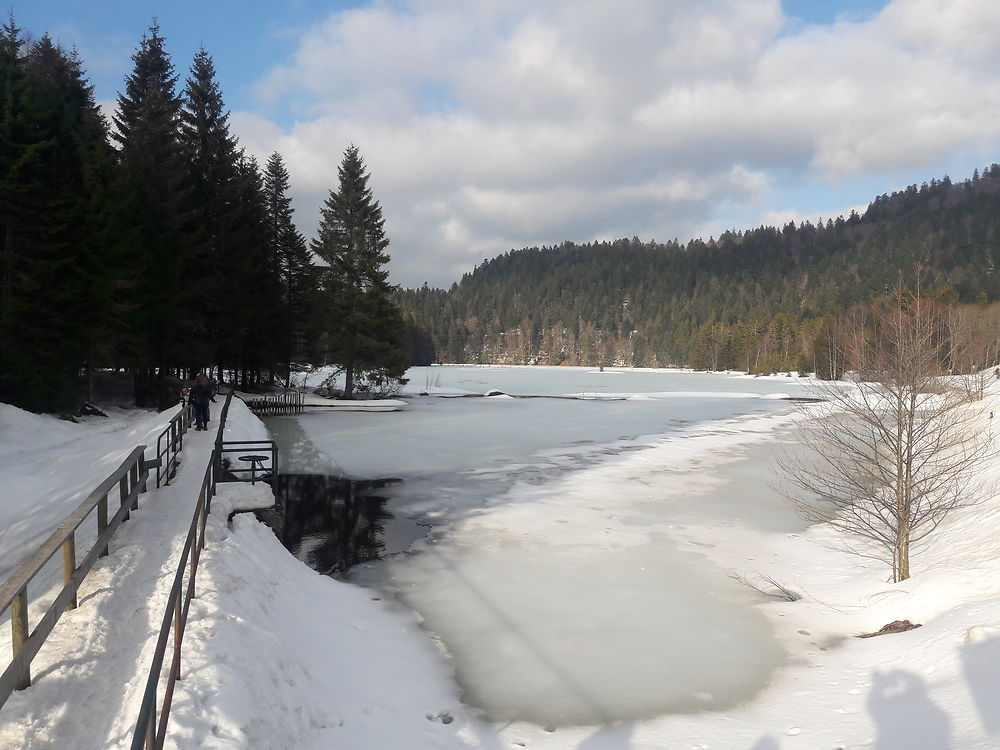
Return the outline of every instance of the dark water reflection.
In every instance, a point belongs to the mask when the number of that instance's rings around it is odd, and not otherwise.
[[[282,543],[292,554],[318,572],[338,578],[343,577],[352,566],[400,553],[429,531],[428,524],[417,519],[398,517],[391,510],[391,500],[378,491],[402,481],[397,479],[352,480],[339,476],[316,474],[280,474],[271,482],[276,500],[275,507],[256,511],[257,517],[272,528]]]

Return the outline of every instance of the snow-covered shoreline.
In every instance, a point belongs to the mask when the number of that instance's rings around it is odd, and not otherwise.
[[[1000,742],[1000,499],[954,513],[914,560],[914,577],[901,584],[887,584],[884,564],[846,552],[842,536],[824,525],[789,534],[719,524],[676,528],[672,532],[724,567],[742,574],[767,574],[804,595],[800,601],[758,604],[792,658],[755,697],[735,708],[600,725],[567,726],[551,731],[529,722],[489,723],[461,703],[449,662],[412,613],[368,590],[317,575],[289,555],[269,530],[244,513],[226,527],[227,510],[271,503],[267,486],[224,485],[215,506],[184,649],[186,670],[175,697],[168,748],[502,748],[573,749],[750,748],[754,750],[873,747],[885,750],[920,748],[995,748]],[[126,747],[145,667],[141,658],[107,683],[93,658],[66,660],[48,650],[39,666],[39,687],[14,697],[0,713],[0,745],[15,747]],[[634,482],[638,502],[664,498],[655,478],[664,461],[685,459],[677,444],[668,442],[580,472],[571,482]],[[81,608],[66,614],[59,646],[67,654],[110,647],[99,636],[110,631],[109,617],[141,604],[119,602],[110,611],[100,575],[81,598]],[[744,420],[740,429],[703,437],[707,448],[737,461],[747,450],[765,450],[791,418],[772,416]],[[541,504],[522,502],[476,522],[535,525],[558,522],[560,498]],[[125,527],[122,550],[143,550],[167,527],[143,524],[142,516]],[[135,627],[136,648],[145,654],[162,612],[162,593],[154,593],[141,615],[148,631]],[[210,445],[188,441],[180,475],[202,472]],[[851,637],[905,618],[924,625],[906,633],[861,640]],[[263,426],[239,407],[230,414],[235,434],[258,435]],[[992,391],[976,408],[1000,411],[1000,397]],[[121,559],[117,552],[102,567],[110,576]],[[145,506],[152,519],[160,506],[160,499]],[[122,679],[128,686],[119,705],[107,697],[122,694]],[[111,721],[97,706],[120,711]],[[995,478],[1000,466],[983,467]]]
[[[553,731],[529,722],[489,723],[461,703],[444,655],[426,649],[432,642],[409,613],[369,592],[335,582],[314,584],[328,592],[341,620],[320,639],[334,644],[356,632],[392,631],[391,651],[381,652],[377,665],[411,665],[399,674],[369,682],[328,685],[323,675],[355,670],[357,665],[345,668],[339,650],[325,659],[308,656],[310,676],[288,679],[287,668],[301,669],[299,661],[276,656],[268,671],[243,681],[282,687],[283,698],[268,698],[275,713],[266,721],[286,728],[293,747],[441,747],[540,748],[544,750],[695,747],[800,748],[995,748],[1000,701],[1000,547],[1000,504],[995,501],[958,513],[948,522],[933,545],[915,557],[916,576],[903,584],[887,584],[884,564],[845,552],[842,538],[831,529],[816,525],[797,535],[718,527],[679,530],[689,542],[704,542],[708,532],[713,543],[698,550],[738,572],[764,572],[804,594],[802,601],[759,604],[790,654],[790,662],[775,673],[770,684],[746,704],[726,711],[683,714],[603,725],[561,727]],[[241,567],[240,559],[265,559],[285,553],[265,529],[246,518],[238,521],[222,552],[231,570],[221,574],[220,584]],[[739,452],[750,445],[766,445],[775,430],[787,427],[787,416],[745,421],[750,431],[704,437],[718,450]],[[677,449],[664,445],[598,467],[575,480],[591,485],[602,478],[620,484],[622,470],[655,465]],[[904,617],[924,626],[906,633],[864,640],[852,637]],[[534,527],[560,515],[523,502],[512,512]],[[343,725],[305,728],[294,718],[303,710],[334,718]],[[264,733],[234,738],[236,747],[255,747],[278,741],[279,734]],[[215,615],[216,619],[257,598],[245,589]],[[292,560],[287,575],[312,581],[315,574]],[[227,641],[201,642],[206,665],[220,660],[212,649]],[[286,605],[304,616],[314,605],[301,600]],[[306,708],[295,704],[304,694],[324,696]],[[279,632],[288,618],[280,617],[259,632]],[[263,645],[251,639],[239,651],[259,653]],[[192,738],[207,729],[188,715]],[[257,699],[240,708],[250,716]],[[387,725],[402,734],[386,739]],[[304,648],[297,632],[288,638]],[[510,524],[513,518],[508,508],[502,522]],[[329,615],[316,611],[317,621],[326,621]],[[982,407],[994,409],[996,396]],[[263,720],[248,722],[259,729]]]

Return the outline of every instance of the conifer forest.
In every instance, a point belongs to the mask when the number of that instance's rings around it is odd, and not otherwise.
[[[288,170],[277,151],[263,164],[245,153],[232,133],[211,56],[202,48],[181,80],[155,22],[138,46],[110,123],[97,106],[81,60],[44,36],[30,44],[11,18],[0,35],[0,401],[36,410],[54,410],[78,403],[92,373],[110,368],[133,375],[136,403],[162,407],[176,402],[176,382],[204,368],[217,379],[247,387],[286,383],[292,368],[307,363],[335,363],[390,379],[403,374],[401,319],[382,268],[389,258],[380,207],[368,185],[369,174],[357,149],[345,144],[344,163],[323,213],[320,236],[311,246],[293,223]],[[330,264],[313,263],[314,253]]]
[[[164,407],[175,397],[169,386],[201,370],[244,388],[287,386],[295,369],[335,364],[346,374],[346,394],[401,378],[408,364],[475,363],[684,367],[757,373],[808,371],[831,378],[842,368],[827,355],[843,316],[890,303],[900,285],[936,300],[953,320],[948,370],[993,366],[1000,351],[1000,167],[993,165],[958,182],[945,177],[875,198],[863,213],[817,222],[729,231],[717,238],[662,242],[629,239],[517,249],[484,262],[449,288],[400,289],[388,282],[389,238],[362,154],[349,143],[321,213],[317,236],[309,241],[295,226],[286,161],[275,151],[262,164],[242,148],[231,127],[211,55],[202,48],[183,74],[177,71],[155,22],[138,44],[110,120],[97,104],[82,59],[43,36],[31,42],[11,18],[0,34],[0,401],[36,411],[66,409],[84,399],[93,373],[110,370],[131,375],[137,404]]]
[[[516,249],[483,263],[448,290],[425,288],[402,290],[398,298],[413,331],[425,337],[410,343],[422,356],[444,362],[679,367],[764,373],[803,371],[834,378],[841,368],[829,362],[830,343],[845,316],[870,306],[896,303],[896,291],[903,287],[946,307],[955,340],[947,370],[992,366],[1000,353],[1000,174],[1000,166],[994,165],[956,184],[946,177],[875,198],[865,212],[822,222],[725,232],[721,237],[687,242],[643,242],[639,238]]]

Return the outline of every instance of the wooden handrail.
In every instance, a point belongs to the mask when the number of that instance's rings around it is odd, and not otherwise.
[[[23,561],[0,587],[0,615],[10,609],[11,617],[13,656],[9,665],[0,677],[0,707],[14,690],[30,687],[30,664],[63,613],[76,606],[78,589],[98,558],[107,554],[111,538],[120,526],[138,506],[138,495],[145,491],[149,473],[144,458],[145,445],[136,447],[116,470],[91,492],[85,500],[70,513],[30,557]],[[63,554],[64,585],[34,628],[30,628],[28,614],[28,585],[45,565],[61,550]],[[97,507],[97,538],[78,565],[76,562],[76,531]],[[120,507],[112,518],[108,520],[108,495],[117,483],[119,487]]]
[[[110,475],[73,511],[60,524],[29,558],[23,561],[0,587],[0,612],[5,611],[17,595],[53,556],[58,552],[69,535],[73,533],[90,514],[102,498],[106,499],[107,495],[144,453],[146,446],[138,445],[115,471]]]

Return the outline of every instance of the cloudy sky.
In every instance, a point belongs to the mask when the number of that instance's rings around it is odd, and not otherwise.
[[[336,182],[336,167],[349,143],[357,144],[372,173],[371,183],[387,217],[393,282],[447,286],[483,260],[516,247],[637,236],[644,240],[707,238],[723,231],[845,214],[879,194],[946,175],[959,180],[1000,158],[1000,3],[995,0],[380,0],[372,2],[192,0],[12,0],[16,22],[34,37],[47,32],[66,47],[77,47],[103,103],[112,108],[139,39],[155,16],[182,77],[200,44],[213,55],[236,136],[262,162],[274,149],[283,153],[291,173],[297,225],[309,236],[314,232],[320,205]]]

